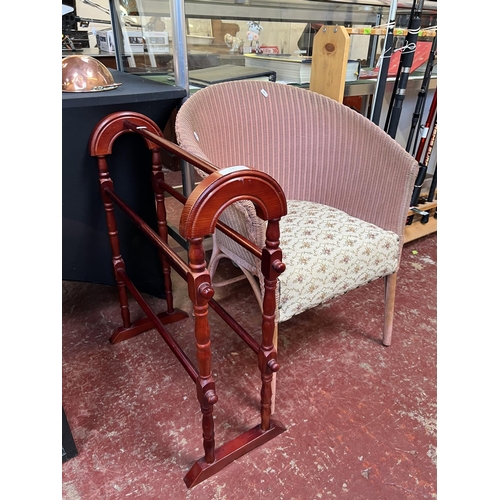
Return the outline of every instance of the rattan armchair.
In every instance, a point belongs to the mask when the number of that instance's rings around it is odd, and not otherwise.
[[[258,81],[236,81],[211,86],[196,92],[181,106],[176,119],[176,132],[178,143],[184,150],[220,168],[243,165],[266,172],[279,182],[287,198],[288,214],[280,221],[280,245],[287,270],[279,277],[277,323],[288,321],[302,312],[379,278],[384,278],[385,310],[382,343],[389,347],[392,339],[397,270],[400,262],[405,222],[418,168],[416,160],[382,130],[357,112],[329,98],[307,90],[283,84]],[[214,278],[220,258],[228,258],[239,266],[252,285],[258,300],[263,296],[263,278],[258,259],[219,231],[215,232],[209,270]],[[257,216],[252,202],[241,199],[226,209],[219,219],[261,247],[265,247],[265,222]]]

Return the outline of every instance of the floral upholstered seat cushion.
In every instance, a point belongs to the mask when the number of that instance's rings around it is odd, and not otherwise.
[[[279,321],[283,322],[298,314],[327,300],[381,277],[391,274],[398,269],[400,250],[399,236],[395,233],[353,217],[342,211],[328,206],[312,202],[288,200],[288,213],[280,222],[280,244],[286,269],[279,279]]]

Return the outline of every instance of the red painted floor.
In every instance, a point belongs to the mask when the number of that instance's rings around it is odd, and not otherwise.
[[[121,323],[114,287],[63,281],[62,401],[79,454],[62,465],[63,500],[120,499],[164,499],[229,500],[238,499],[299,500],[329,498],[356,500],[404,500],[436,498],[436,300],[437,235],[432,235],[405,245],[399,277],[392,347],[381,346],[383,281],[379,280],[280,325],[278,356],[282,367],[278,375],[276,415],[288,429],[273,440],[233,462],[217,474],[188,491],[182,479],[194,462],[203,455],[200,411],[193,384],[155,329],[113,346],[108,341],[111,331]],[[254,354],[215,314],[211,314],[213,366],[219,400],[215,407],[216,440],[219,445],[259,423],[260,378]],[[259,333],[260,313],[248,283],[241,282],[216,292],[216,299],[253,334]],[[167,327],[195,361],[192,317]],[[175,305],[190,311],[184,282],[175,280]],[[232,264],[226,262],[220,272],[235,273]],[[157,311],[162,309],[162,300],[150,299]]]

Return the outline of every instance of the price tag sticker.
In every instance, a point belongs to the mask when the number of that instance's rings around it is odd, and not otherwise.
[[[363,34],[368,35],[372,34],[371,33],[371,28],[364,28],[363,33]]]

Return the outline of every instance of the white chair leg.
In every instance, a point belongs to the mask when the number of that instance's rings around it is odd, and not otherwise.
[[[220,260],[224,258],[231,260],[219,247],[215,235],[213,237],[213,248],[211,257],[208,265],[208,269],[211,279],[213,287],[222,287],[242,280],[246,278],[251,286],[260,308],[262,312],[262,296],[260,287],[253,274],[246,269],[240,266],[239,267],[243,274],[243,275],[228,279],[215,282],[214,277]]]
[[[213,282],[213,277],[217,268],[218,263],[223,256],[223,255],[218,245],[215,233],[212,237],[212,253],[207,267],[210,274],[211,279]]]
[[[384,277],[385,293],[385,308],[384,317],[383,338],[382,343],[386,346],[390,346],[392,341],[392,335],[394,314],[395,300],[396,284],[397,272]]]

